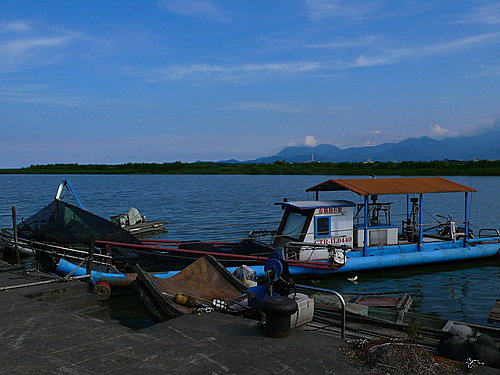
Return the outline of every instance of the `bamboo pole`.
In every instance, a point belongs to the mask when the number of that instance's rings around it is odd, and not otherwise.
[[[19,245],[18,241],[17,224],[17,220],[16,207],[12,205],[12,220],[13,226],[14,242],[14,246],[17,262],[18,266],[20,264],[20,260]]]

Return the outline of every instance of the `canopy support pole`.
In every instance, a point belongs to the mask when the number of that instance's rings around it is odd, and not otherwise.
[[[469,205],[469,192],[465,192],[465,200],[464,198],[465,206],[465,217],[464,221],[465,225],[464,243],[464,247],[467,246],[467,242],[469,231],[469,222],[470,218]]]
[[[420,252],[423,242],[423,195],[421,192],[419,195],[419,245],[418,243],[419,250]]]
[[[365,194],[364,199],[364,204],[363,208],[364,212],[364,232],[363,251],[363,256],[366,256],[366,252],[368,245],[368,212],[369,196]]]
[[[407,216],[406,214],[407,219],[407,223],[410,223],[410,216],[411,210],[410,199],[410,195],[408,194],[406,194],[407,204]]]

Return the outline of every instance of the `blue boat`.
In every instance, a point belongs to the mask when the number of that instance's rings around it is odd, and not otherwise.
[[[470,196],[476,189],[439,177],[419,177],[414,178],[331,179],[306,190],[315,194],[315,200],[305,201],[284,201],[275,203],[283,209],[283,215],[278,228],[267,242],[253,231],[249,239],[240,243],[186,242],[160,240],[144,240],[141,244],[104,241],[96,242],[99,247],[108,249],[114,265],[140,263],[162,265],[166,272],[160,277],[168,277],[189,263],[205,254],[211,254],[233,271],[241,264],[250,265],[260,277],[265,274],[264,264],[270,251],[282,248],[292,276],[314,277],[395,267],[414,266],[447,261],[468,261],[472,259],[498,256],[500,252],[500,235],[497,229],[481,229],[475,238],[470,228],[469,213]],[[448,217],[442,223],[426,224],[423,220],[425,194],[464,193],[463,220],[455,221]],[[392,203],[378,201],[380,197],[397,194],[406,196],[406,213],[401,223],[392,221]],[[319,193],[328,192],[349,191],[361,197],[360,203],[344,200],[320,200]],[[102,272],[94,274],[94,278],[111,281],[118,279],[117,273],[108,274]],[[61,274],[77,266],[59,262],[58,269]],[[123,279],[134,280],[133,274],[128,274],[122,267]],[[185,263],[178,263],[179,258]]]
[[[284,210],[282,219],[274,239],[274,246],[284,246],[288,259],[338,262],[344,265],[329,273],[354,272],[384,268],[418,265],[422,264],[496,256],[500,251],[500,237],[498,229],[481,229],[475,239],[470,228],[470,196],[476,189],[439,177],[419,177],[411,178],[331,179],[305,190],[315,194],[316,200],[293,202],[284,201],[278,203]],[[438,193],[464,193],[464,217],[462,222],[453,221],[449,216],[443,223],[428,225],[423,222],[424,204],[424,195]],[[396,195],[406,195],[406,214],[400,225],[391,221],[392,203],[379,202],[379,196]],[[319,193],[329,191],[350,191],[362,198],[362,203],[356,203],[348,201],[323,201],[319,199]],[[329,274],[324,271],[317,271],[312,274]]]

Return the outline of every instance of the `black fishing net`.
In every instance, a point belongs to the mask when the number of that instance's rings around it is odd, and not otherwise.
[[[96,240],[123,242],[138,244],[140,242],[127,231],[105,219],[91,213],[71,204],[58,200],[54,201],[21,223],[18,227],[18,232],[20,237],[27,239],[44,242],[49,242],[64,245],[89,244],[92,234]]]

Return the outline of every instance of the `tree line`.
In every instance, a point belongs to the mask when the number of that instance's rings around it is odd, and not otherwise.
[[[262,175],[405,175],[409,176],[430,175],[459,175],[496,176],[500,175],[500,160],[480,160],[478,161],[415,161],[393,162],[355,163],[346,162],[336,163],[313,162],[301,163],[290,163],[283,161],[265,164],[227,163],[206,162],[184,163],[179,161],[166,163],[128,163],[115,165],[101,164],[48,164],[44,165],[36,164],[27,167],[15,169],[0,169],[0,174],[221,174]]]

